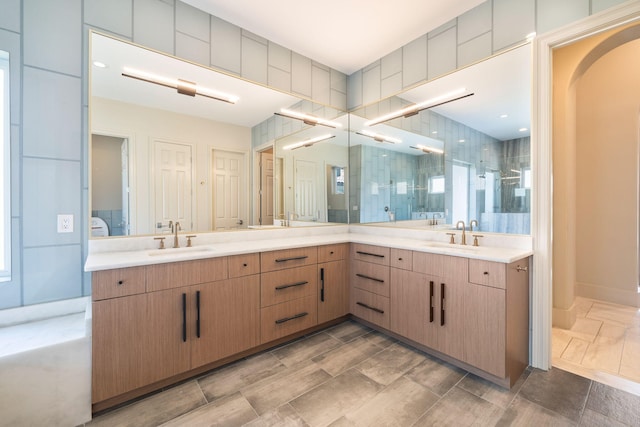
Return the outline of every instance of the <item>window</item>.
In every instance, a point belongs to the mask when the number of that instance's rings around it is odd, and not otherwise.
[[[530,189],[531,187],[531,169],[529,166],[528,168],[524,168],[522,169],[521,180],[521,187],[526,189]]]
[[[10,84],[9,79],[9,53],[0,50],[0,202],[2,205],[0,207],[0,281],[7,281],[11,279],[11,238],[10,181],[10,115],[9,88]]]
[[[345,176],[344,175],[345,171],[343,167],[332,166],[333,174],[333,194],[345,194],[344,187],[344,180]]]
[[[428,192],[434,194],[441,194],[445,192],[445,177],[443,176],[433,176],[428,179]]]

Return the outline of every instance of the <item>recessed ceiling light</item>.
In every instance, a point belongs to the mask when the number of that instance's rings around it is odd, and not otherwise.
[[[430,133],[435,134],[439,133],[437,132],[439,131],[435,131],[435,130]]]
[[[508,116],[508,114],[502,114],[501,113],[500,118],[507,118]]]
[[[528,131],[528,128],[523,128],[525,127],[519,129],[520,132],[524,132]]]
[[[459,139],[458,142],[460,143],[464,143],[465,141],[465,139]]]
[[[93,65],[99,68],[107,68],[107,65],[105,63],[98,61],[93,61]]]

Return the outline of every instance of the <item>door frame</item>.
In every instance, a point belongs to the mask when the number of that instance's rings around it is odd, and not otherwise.
[[[252,184],[250,194],[251,194],[250,201],[250,217],[251,222],[250,225],[260,225],[259,218],[260,220],[260,193],[259,195],[261,174],[260,157],[261,152],[273,149],[274,162],[275,164],[275,145],[273,140],[260,145],[253,148],[251,157],[252,165],[250,169],[251,179]],[[275,211],[275,200],[274,202],[274,209]],[[274,211],[274,219],[276,216]]]
[[[532,193],[532,204],[531,231],[533,243],[533,267],[530,273],[532,286],[531,327],[531,365],[545,370],[551,368],[551,338],[553,302],[552,298],[553,264],[553,191],[552,90],[553,86],[552,65],[553,49],[575,42],[590,36],[631,22],[640,18],[640,2],[628,2],[547,33],[533,40],[532,106],[532,124],[531,129],[532,151],[532,185],[536,189]]]
[[[129,153],[128,166],[129,207],[129,236],[136,235],[138,230],[137,203],[137,168],[135,167],[137,160],[136,155],[137,149],[135,137],[135,133],[133,132],[104,129],[94,129],[89,132],[88,163],[88,171],[92,171],[92,135],[96,135],[126,139],[128,140],[128,149]],[[91,238],[90,222],[92,203],[92,187],[91,183],[92,177],[90,177],[89,184],[87,204],[89,208],[87,222],[88,238]]]

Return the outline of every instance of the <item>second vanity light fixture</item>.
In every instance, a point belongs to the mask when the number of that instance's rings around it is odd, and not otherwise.
[[[122,75],[131,78],[151,83],[170,88],[176,89],[178,93],[194,97],[198,95],[217,100],[229,103],[234,104],[238,101],[239,97],[204,87],[192,82],[181,79],[175,79],[128,67],[123,67]]]
[[[425,153],[429,153],[442,154],[445,152],[441,149],[435,148],[434,147],[430,147],[419,144],[415,145],[417,146],[411,146],[411,148],[417,149],[422,151]]]
[[[312,138],[302,141],[284,146],[282,150],[293,150],[304,147],[310,147],[315,144],[335,137],[336,135],[326,134],[316,137]]]
[[[372,138],[373,139],[377,142],[385,142],[393,144],[398,144],[402,142],[400,139],[366,130],[361,130],[360,132],[356,132],[356,134]]]
[[[340,123],[332,121],[315,116],[283,108],[278,112],[274,114],[281,116],[295,119],[302,120],[305,124],[313,126],[320,125],[329,127],[334,128],[339,128],[343,126]]]
[[[461,88],[444,94],[401,109],[384,115],[369,121],[365,122],[365,126],[372,126],[394,119],[401,117],[407,118],[419,113],[420,111],[438,106],[474,95],[474,93],[467,93],[465,88]]]

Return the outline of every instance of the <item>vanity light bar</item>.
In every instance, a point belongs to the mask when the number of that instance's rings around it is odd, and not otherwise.
[[[339,123],[328,120],[315,116],[283,108],[279,113],[274,113],[277,115],[290,118],[301,120],[306,124],[312,126],[321,125],[333,128],[340,128],[343,126]]]
[[[234,104],[239,100],[239,97],[221,92],[198,85],[196,83],[180,79],[174,79],[132,68],[124,66],[122,74],[123,76],[151,83],[170,88],[176,89],[178,93],[194,97],[198,95],[217,100],[229,103]]]
[[[366,130],[361,130],[360,132],[356,132],[356,134],[364,136],[369,137],[380,143],[385,142],[391,143],[394,144],[402,143],[402,140],[392,137],[380,134]]]
[[[429,147],[419,144],[415,146],[411,146],[411,148],[417,149],[422,151],[426,153],[430,153],[443,154],[444,150],[432,147]]]
[[[379,117],[369,121],[365,122],[365,126],[371,126],[385,122],[400,117],[410,117],[420,112],[420,111],[438,106],[474,95],[474,93],[465,93],[467,88],[460,88],[444,94],[404,108],[388,114]]]
[[[327,140],[335,137],[336,135],[326,134],[320,136],[309,139],[296,143],[291,144],[283,147],[283,150],[294,150],[303,147],[309,147],[319,142]]]

